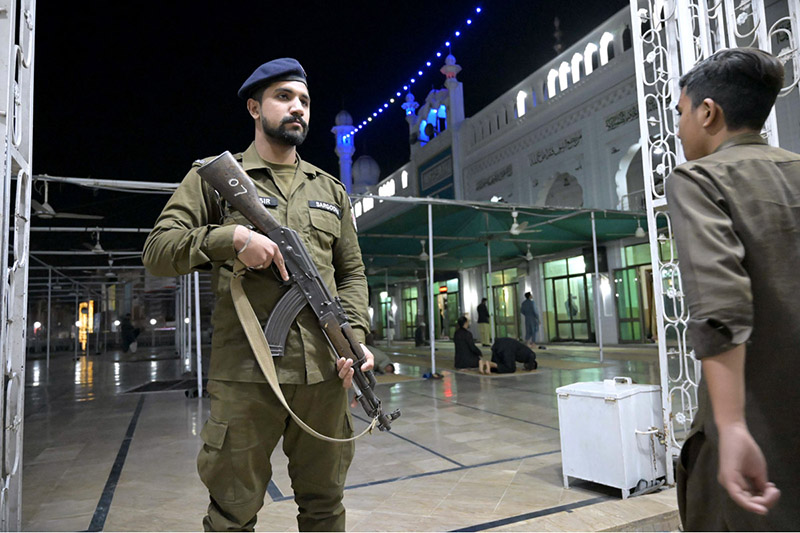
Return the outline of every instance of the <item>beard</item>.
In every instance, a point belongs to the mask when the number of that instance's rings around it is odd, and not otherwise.
[[[262,130],[266,136],[282,144],[289,146],[300,146],[304,141],[308,132],[308,125],[304,119],[292,116],[283,118],[277,127],[271,127],[268,122],[265,116],[261,115],[261,122]],[[301,126],[301,130],[288,129],[287,125],[297,123]]]

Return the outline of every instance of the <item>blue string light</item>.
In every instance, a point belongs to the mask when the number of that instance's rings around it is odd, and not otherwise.
[[[350,134],[344,136],[345,140],[354,135],[358,132],[370,122],[386,109],[395,102],[395,98],[390,98],[389,100],[378,107],[376,112],[374,112],[359,124]],[[416,78],[412,77],[403,86],[403,91],[408,91],[410,84],[416,84]],[[434,53],[436,58],[442,58],[442,51],[438,50]],[[471,26],[473,22],[472,18],[466,18],[466,25]],[[455,37],[461,37],[461,30],[454,30]],[[475,14],[480,14],[482,10],[481,6],[474,9]],[[448,39],[444,44],[444,48],[450,48],[451,43]],[[428,68],[432,66],[432,62],[429,60],[425,62],[425,67]],[[424,76],[423,70],[417,70],[417,76]],[[398,98],[402,96],[401,91],[395,91]]]

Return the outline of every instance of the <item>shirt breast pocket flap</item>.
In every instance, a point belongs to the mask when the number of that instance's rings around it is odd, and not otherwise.
[[[310,211],[310,217],[312,226],[316,229],[324,232],[336,238],[339,238],[341,229],[341,223],[338,217],[334,214],[321,209],[311,208]]]

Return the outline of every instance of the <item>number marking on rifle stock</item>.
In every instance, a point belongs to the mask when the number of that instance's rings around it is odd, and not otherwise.
[[[246,188],[244,185],[240,185],[239,180],[235,178],[231,178],[228,182],[229,186],[233,187],[231,188],[236,188],[237,186],[241,186],[241,192],[238,192],[234,194],[234,196],[238,196],[242,194],[246,194],[247,192]]]

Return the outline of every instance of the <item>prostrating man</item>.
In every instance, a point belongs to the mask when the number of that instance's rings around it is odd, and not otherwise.
[[[512,373],[516,372],[516,362],[523,363],[523,368],[528,371],[535,370],[538,366],[536,359],[536,354],[527,346],[521,342],[515,339],[507,337],[496,338],[492,348],[492,360],[497,366],[495,371],[498,373]]]
[[[153,275],[180,276],[195,270],[210,270],[217,299],[212,320],[214,328],[208,388],[211,398],[211,414],[201,433],[204,444],[198,456],[198,471],[210,494],[210,505],[203,523],[205,530],[252,530],[272,474],[269,456],[282,436],[298,510],[298,530],[345,531],[345,511],[342,500],[345,476],[354,454],[353,443],[325,443],[304,432],[288,414],[266,382],[233,307],[230,284],[235,257],[252,270],[243,279],[244,288],[262,325],[286,289],[268,267],[274,263],[284,280],[289,279],[282,257],[275,242],[253,230],[246,219],[200,179],[195,167],[191,169],[162,212],[144,246],[143,261]],[[242,153],[235,156],[253,180],[261,200],[279,222],[299,232],[326,285],[339,296],[356,334],[363,341],[368,329],[366,280],[348,195],[340,181],[301,159],[295,150],[307,136],[311,103],[304,69],[295,59],[283,58],[264,63],[254,71],[238,91],[254,123],[255,141]],[[295,413],[310,426],[328,436],[344,438],[353,434],[346,389],[352,383],[352,360],[337,360],[309,306],[301,311],[289,331],[283,356],[274,358],[281,389]],[[361,368],[370,370],[373,356],[365,349],[368,360]]]
[[[782,86],[783,66],[776,58],[760,50],[743,48],[720,51],[702,62],[680,79],[679,135],[688,162],[676,168],[665,184],[680,261],[683,287],[690,310],[689,340],[702,364],[699,406],[690,435],[684,444],[678,473],[680,511],[684,530],[797,530],[800,525],[800,433],[795,426],[800,410],[800,387],[796,386],[800,368],[800,307],[797,303],[800,286],[800,155],[769,146],[759,134]]]

